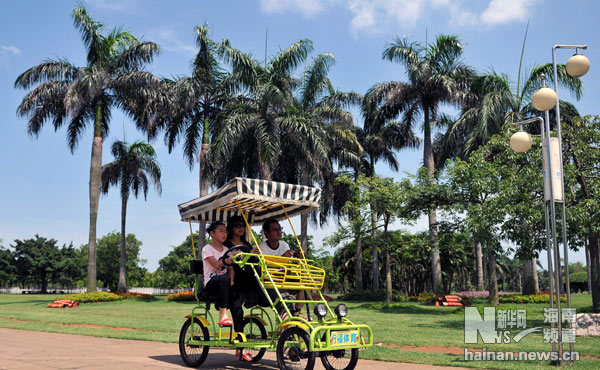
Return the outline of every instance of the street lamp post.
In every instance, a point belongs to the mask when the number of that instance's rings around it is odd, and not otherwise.
[[[537,110],[545,112],[545,120],[539,117],[529,120],[515,123],[519,126],[540,120],[543,147],[543,159],[547,162],[547,167],[544,171],[545,214],[546,222],[546,241],[548,253],[548,267],[549,275],[552,276],[551,249],[554,253],[554,279],[550,278],[550,308],[553,309],[553,300],[556,296],[556,305],[558,320],[558,356],[560,365],[571,361],[564,361],[562,341],[562,312],[560,306],[560,250],[557,243],[555,203],[561,203],[562,239],[564,251],[564,259],[565,287],[567,298],[567,307],[571,315],[570,279],[568,271],[568,246],[566,228],[566,206],[564,196],[564,180],[562,150],[562,140],[560,118],[560,101],[558,95],[558,75],[556,59],[556,49],[576,49],[576,53],[568,61],[566,67],[567,73],[574,77],[581,77],[589,70],[590,64],[588,59],[579,53],[579,49],[587,49],[587,45],[554,45],[553,53],[554,90],[547,87],[545,83],[545,76],[542,76],[543,86],[532,96],[532,103]],[[524,150],[520,150],[518,143],[525,143],[522,132],[516,134],[511,137],[511,146],[515,151],[520,152],[528,150],[531,145],[523,145]],[[550,138],[549,110],[553,107],[556,111],[556,124],[557,138]],[[573,341],[569,339],[570,356],[573,352]],[[568,323],[569,330],[575,330],[570,319]],[[550,208],[551,217],[548,221],[548,208]],[[553,352],[557,347],[552,343]],[[520,139],[515,136],[518,134],[522,137]],[[551,242],[554,248],[549,248]],[[556,169],[552,162],[556,162]]]
[[[562,359],[562,325],[560,315],[560,289],[555,289],[561,285],[559,280],[560,260],[558,257],[558,247],[556,233],[556,215],[554,203],[555,196],[554,192],[555,190],[552,173],[552,157],[550,141],[550,133],[548,112],[546,110],[546,120],[540,117],[533,118],[515,123],[513,124],[520,127],[520,131],[511,136],[510,145],[513,150],[517,152],[524,152],[530,149],[532,141],[530,135],[524,132],[522,126],[536,122],[540,122],[540,131],[542,146],[542,160],[548,165],[542,164],[544,188],[545,208],[546,246],[548,262],[550,309],[554,309],[554,297],[557,297],[556,305],[559,315],[559,319],[557,324],[558,336],[558,357]],[[557,353],[557,345],[551,340],[552,351]],[[554,250],[554,270],[557,274],[553,274],[552,250]],[[554,330],[554,322],[551,322],[551,330]],[[545,90],[541,92],[552,95]]]

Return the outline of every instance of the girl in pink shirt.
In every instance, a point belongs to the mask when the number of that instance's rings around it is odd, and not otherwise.
[[[227,239],[227,230],[225,225],[221,222],[215,222],[208,227],[207,231],[212,239],[212,243],[205,246],[202,250],[202,257],[204,273],[204,286],[209,295],[217,297],[216,305],[220,308],[220,319],[219,326],[233,326],[233,320],[228,316],[227,311],[231,299],[230,295],[231,287],[234,281],[234,276],[233,267],[224,265],[233,263],[231,257],[224,260],[220,259],[229,249],[221,244]],[[243,310],[231,307],[231,309],[236,315]],[[241,324],[243,317],[234,317],[235,321]]]

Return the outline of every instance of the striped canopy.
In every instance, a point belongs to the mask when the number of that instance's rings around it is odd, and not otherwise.
[[[312,187],[255,179],[235,178],[229,183],[210,194],[178,205],[182,221],[205,222],[227,221],[229,217],[241,214],[240,209],[245,212],[249,223],[253,225],[262,224],[267,218],[274,218],[278,220],[286,219],[285,211],[290,217],[318,209],[322,190]]]

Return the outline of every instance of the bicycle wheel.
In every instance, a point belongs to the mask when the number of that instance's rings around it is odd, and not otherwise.
[[[245,318],[242,324],[243,328],[242,331],[246,337],[248,343],[252,344],[252,342],[266,340],[268,339],[266,330],[263,324],[259,321],[255,319],[249,318]],[[244,348],[243,351],[248,354],[252,357],[252,362],[256,362],[260,360],[264,355],[266,351],[266,348],[255,349],[253,348]]]
[[[342,349],[330,351],[325,351],[320,353],[321,361],[326,370],[353,370],[356,366],[359,357],[357,348],[352,349]]]
[[[188,344],[192,337],[196,340],[202,340],[206,341],[210,340],[208,329],[196,318],[193,319],[193,324],[191,318],[183,324],[180,332],[179,341],[179,346],[180,354],[185,364],[191,367],[198,367],[206,360],[210,346],[206,345],[202,346],[192,345]]]
[[[281,370],[286,370],[290,369],[298,370],[302,369],[307,370],[313,370],[315,363],[316,352],[309,352],[309,336],[305,331],[297,327],[292,327],[285,330],[280,336],[278,341],[276,353],[278,365]]]

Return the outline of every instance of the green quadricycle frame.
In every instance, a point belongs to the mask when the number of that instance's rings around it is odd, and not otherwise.
[[[358,359],[358,349],[373,346],[373,331],[366,325],[353,323],[346,317],[347,311],[346,306],[340,303],[333,311],[321,292],[325,278],[325,271],[311,264],[300,247],[300,257],[294,258],[264,255],[252,233],[247,232],[259,253],[238,253],[232,260],[239,266],[251,269],[270,307],[253,307],[244,315],[242,332],[234,332],[232,327],[218,327],[210,309],[210,301],[202,301],[196,293],[197,304],[186,318],[180,333],[179,342],[180,353],[187,366],[198,367],[206,360],[210,347],[241,349],[251,357],[253,362],[260,360],[267,349],[275,349],[279,369],[313,369],[317,355],[327,370],[355,369]],[[288,220],[299,246],[299,241],[289,217],[291,217],[318,209],[321,193],[318,188],[254,179],[235,178],[229,183],[210,194],[179,205],[181,220],[189,223],[192,232],[191,222],[226,222],[231,216],[243,215],[248,232],[251,225],[260,225],[267,219]],[[304,303],[307,308],[307,318],[292,315],[289,307],[297,303]],[[197,260],[194,246],[194,259],[190,264],[191,272],[198,274],[202,261]],[[296,299],[290,293],[305,291],[305,299]],[[277,312],[276,305],[283,308],[285,312]],[[194,290],[198,292],[198,278]],[[314,320],[312,316],[310,308],[314,308]]]

